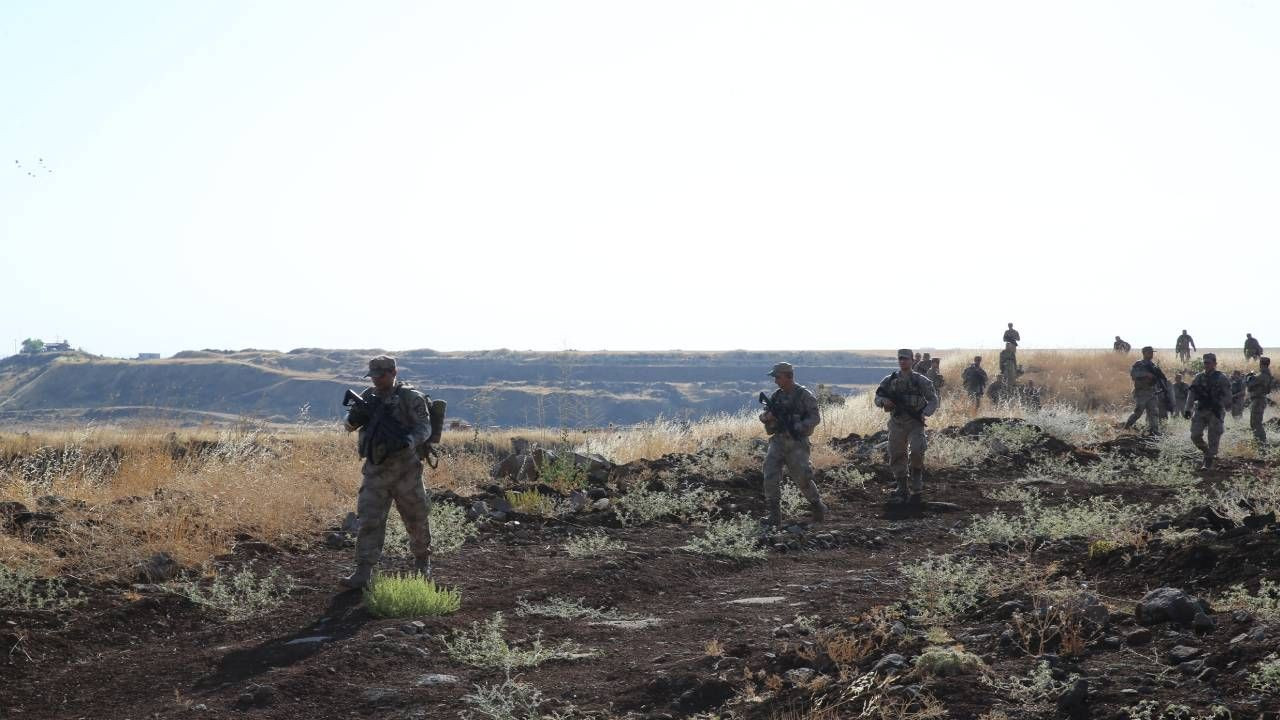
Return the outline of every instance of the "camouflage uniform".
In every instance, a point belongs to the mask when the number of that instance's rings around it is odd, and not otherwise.
[[[984,369],[977,365],[972,364],[965,369],[962,375],[962,381],[966,390],[973,400],[975,410],[980,408],[981,398],[988,381],[988,374]]]
[[[1011,327],[1003,333],[1002,341],[1006,343],[1020,343],[1020,333]]]
[[[767,507],[773,520],[780,519],[780,493],[784,469],[816,512],[821,508],[825,510],[813,479],[813,471],[810,459],[811,446],[809,437],[821,420],[819,404],[816,398],[806,387],[796,384],[789,394],[780,388],[774,392],[770,399],[770,403],[778,403],[789,410],[800,439],[794,438],[776,419],[765,426],[770,436],[764,463],[764,479],[763,490]]]
[[[431,502],[422,482],[422,462],[417,451],[431,436],[429,413],[423,394],[397,381],[386,397],[379,397],[387,412],[407,433],[407,447],[388,452],[375,444],[366,457],[363,453],[362,480],[357,502],[359,525],[356,550],[357,564],[360,569],[375,567],[380,559],[384,544],[387,515],[393,500],[409,536],[410,549],[419,568],[429,568],[431,550],[429,520]],[[367,425],[359,429],[359,448],[366,448]],[[361,394],[367,400],[377,395],[372,386]]]
[[[1231,413],[1233,418],[1238,419],[1242,418],[1244,409],[1246,394],[1245,380],[1243,375],[1238,371],[1233,371],[1230,381],[1230,385],[1232,394],[1231,407]]]
[[[932,366],[932,359],[929,353],[925,353],[921,360],[916,363],[913,368],[914,372],[927,375],[929,370]]]
[[[1131,346],[1128,342],[1124,341],[1117,336],[1113,344],[1113,350],[1117,353],[1126,354],[1131,351]]]
[[[1011,347],[1007,347],[999,354],[999,366],[1000,372],[1004,377],[1006,382],[1011,385],[1016,385],[1016,380],[1018,376],[1016,354],[1016,350]]]
[[[923,460],[927,445],[927,439],[923,422],[910,416],[901,405],[896,403],[888,422],[889,465],[897,484],[899,495],[918,495],[923,489]],[[937,397],[932,383],[924,376],[914,372],[907,376],[894,372],[882,380],[879,386],[880,390],[899,394],[906,399],[907,406],[926,417],[932,414],[937,406]],[[885,407],[885,399],[877,394],[874,404],[879,407]]]
[[[1185,406],[1188,392],[1188,384],[1184,381],[1178,380],[1170,385],[1173,393],[1173,412],[1176,413]]]
[[[1244,355],[1246,359],[1255,359],[1261,357],[1263,349],[1257,339],[1249,335],[1244,344]]]
[[[1158,433],[1160,429],[1159,424],[1161,413],[1157,396],[1157,377],[1154,371],[1155,366],[1153,362],[1145,359],[1135,362],[1131,367],[1130,374],[1134,385],[1133,394],[1135,402],[1135,409],[1125,423],[1125,428],[1131,428],[1145,412],[1147,418],[1148,430],[1153,433]]]
[[[1269,401],[1268,394],[1280,388],[1280,381],[1271,374],[1269,364],[1263,364],[1260,370],[1257,374],[1250,373],[1246,380],[1250,409],[1250,426],[1256,440],[1260,443],[1266,443],[1265,427],[1263,423],[1263,415]]]
[[[1189,361],[1191,352],[1194,347],[1194,342],[1191,336],[1185,332],[1177,338],[1175,345],[1176,354],[1179,360],[1184,363]]]
[[[1229,378],[1220,371],[1214,370],[1212,374],[1201,372],[1196,375],[1189,387],[1184,412],[1191,412],[1191,429],[1192,442],[1203,452],[1206,466],[1211,466],[1218,453],[1220,439],[1224,431],[1223,417],[1231,402],[1232,397]],[[1208,429],[1208,444],[1205,443],[1204,434]]]
[[[938,399],[937,404],[940,409],[941,404],[942,390],[945,383],[945,380],[939,368],[931,364],[927,371],[923,373],[930,382],[934,385],[935,393]]]

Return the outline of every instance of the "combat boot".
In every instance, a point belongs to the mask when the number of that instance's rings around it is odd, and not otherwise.
[[[1214,458],[1211,456],[1206,454],[1203,459],[1201,467],[1199,469],[1203,471],[1208,471],[1213,469],[1214,465]]]
[[[810,509],[810,520],[814,523],[820,523],[825,521],[828,508],[825,504],[819,500],[816,504],[811,504]]]
[[[767,515],[761,520],[764,525],[775,528],[781,527],[782,523],[782,516],[780,504],[780,497],[766,500]]]
[[[371,577],[372,571],[372,565],[367,563],[359,563],[352,574],[339,580],[339,585],[348,589],[357,589],[365,587],[368,583]]]
[[[421,576],[424,580],[430,580],[432,577],[432,571],[431,556],[427,555],[426,557],[416,560],[414,567],[414,573]]]

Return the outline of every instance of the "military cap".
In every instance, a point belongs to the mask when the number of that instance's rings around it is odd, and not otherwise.
[[[1140,350],[1143,352],[1155,352],[1154,348],[1151,346],[1145,346]]]
[[[369,371],[364,377],[375,377],[380,376],[388,372],[394,372],[396,369],[396,360],[392,357],[383,355],[372,358],[368,364]]]
[[[1212,361],[1216,362],[1217,358],[1215,353],[1210,352],[1203,355],[1203,361]]]
[[[769,374],[771,376],[776,376],[780,374],[794,374],[794,368],[789,362],[780,362],[775,364]]]
[[[914,354],[912,350],[904,348],[897,351],[897,356],[899,359],[906,358],[910,359],[914,359]]]

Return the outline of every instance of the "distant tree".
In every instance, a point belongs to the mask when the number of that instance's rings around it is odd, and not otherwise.
[[[41,339],[35,338],[28,338],[22,341],[22,353],[35,354],[42,352],[45,344]]]

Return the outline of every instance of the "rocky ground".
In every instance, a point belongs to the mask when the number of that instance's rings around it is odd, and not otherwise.
[[[1034,537],[1019,543],[964,542],[964,528],[995,511],[1018,515],[1018,502],[990,497],[1000,489],[1022,487],[1028,461],[1052,455],[1086,465],[1105,455],[1143,457],[1156,452],[1134,436],[1083,449],[1043,435],[1030,447],[996,454],[975,465],[929,473],[928,505],[907,508],[885,504],[890,481],[876,450],[881,439],[852,437],[835,444],[845,459],[818,478],[833,515],[822,525],[797,524],[760,540],[765,559],[726,559],[680,549],[703,529],[671,517],[639,527],[621,527],[610,505],[630,489],[682,485],[720,490],[719,513],[761,513],[759,471],[719,472],[713,458],[671,457],[619,467],[572,499],[579,510],[557,520],[515,512],[505,502],[504,488],[492,488],[481,498],[439,497],[475,517],[480,535],[436,563],[436,578],[462,590],[462,610],[448,617],[392,620],[373,618],[356,592],[338,592],[333,580],[348,570],[353,554],[339,524],[303,551],[285,551],[247,536],[219,567],[276,566],[299,583],[284,603],[265,615],[234,622],[197,606],[160,581],[72,585],[88,602],[69,612],[0,610],[0,718],[317,717],[455,718],[470,707],[463,695],[504,680],[503,670],[477,668],[449,658],[442,640],[502,611],[512,642],[541,634],[546,645],[569,639],[593,656],[518,669],[511,675],[541,691],[545,709],[576,717],[678,718],[1006,717],[1207,718],[1226,709],[1236,718],[1276,718],[1280,697],[1250,685],[1259,662],[1280,648],[1280,630],[1264,612],[1227,607],[1219,601],[1235,583],[1256,592],[1262,579],[1280,582],[1280,529],[1273,514],[1248,512],[1238,521],[1204,506],[1147,518],[1132,543]],[[974,602],[933,616],[902,568],[941,555],[996,569]],[[1062,479],[1041,486],[1046,506],[1094,497],[1157,505],[1176,500],[1187,489]],[[553,596],[615,610],[626,619],[567,619],[517,614],[521,602],[542,603]],[[1198,488],[1207,491],[1237,477],[1272,478],[1274,465],[1237,459],[1199,477]],[[627,545],[624,551],[574,559],[563,549],[567,538],[598,529]],[[7,531],[30,534],[38,522],[15,523],[10,513]],[[854,470],[871,477],[863,486],[846,480]],[[38,519],[56,524],[56,507]],[[939,571],[939,588],[957,580]]]

